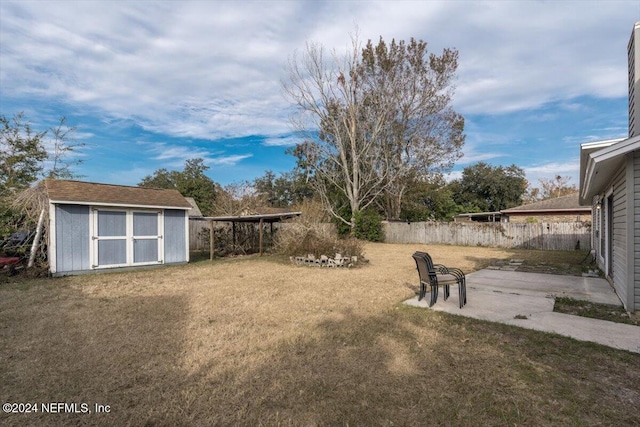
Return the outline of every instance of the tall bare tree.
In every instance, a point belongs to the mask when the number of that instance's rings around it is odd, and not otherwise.
[[[346,54],[340,55],[333,51],[327,59],[322,45],[309,43],[301,56],[294,55],[289,64],[289,80],[284,83],[285,93],[297,109],[293,120],[294,128],[306,138],[295,151],[301,166],[307,170],[318,193],[330,213],[353,229],[356,215],[372,204],[386,198],[390,199],[388,217],[399,216],[400,203],[409,178],[424,173],[435,165],[444,166],[457,158],[464,139],[462,118],[451,109],[452,80],[457,66],[457,51],[446,49],[441,56],[427,55],[426,42],[411,40],[409,44],[392,42],[388,49],[382,38],[375,48],[371,41],[363,48],[355,35]],[[342,210],[336,200],[346,200],[350,209]]]

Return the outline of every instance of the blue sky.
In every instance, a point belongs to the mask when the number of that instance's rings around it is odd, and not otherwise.
[[[459,176],[461,169],[478,161],[523,167],[531,184],[556,175],[571,176],[573,184],[578,184],[580,143],[627,136],[627,44],[634,22],[640,21],[640,1],[260,1],[256,2],[212,1],[0,1],[0,114],[7,116],[23,111],[36,130],[51,127],[62,114],[76,128],[75,140],[86,144],[80,155],[84,162],[75,171],[89,181],[134,185],[158,168],[181,169],[186,159],[202,156],[209,167],[208,176],[224,185],[261,176],[267,169],[282,173],[291,169],[296,161],[284,151],[294,142],[289,125],[290,106],[282,94],[281,85],[290,56],[310,41],[320,42],[327,48],[344,52],[357,25],[361,39],[424,39],[435,54],[448,46],[460,50],[454,106],[466,119],[464,157],[455,165],[451,177]]]

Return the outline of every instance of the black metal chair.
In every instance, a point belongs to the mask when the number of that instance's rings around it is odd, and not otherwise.
[[[467,303],[466,290],[466,279],[462,270],[438,264],[434,264],[431,257],[428,253],[417,251],[412,256],[415,260],[420,280],[420,290],[418,300],[422,300],[426,295],[426,287],[429,286],[431,291],[429,307],[433,306],[436,302],[438,297],[438,290],[439,286],[444,286],[444,300],[446,301],[450,294],[450,285],[458,285],[459,302],[461,308]]]

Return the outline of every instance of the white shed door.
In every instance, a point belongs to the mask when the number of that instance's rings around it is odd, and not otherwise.
[[[160,249],[161,237],[159,233],[159,214],[155,212],[133,212],[133,261],[135,264],[140,263],[161,262],[160,255],[161,251]]]
[[[92,268],[114,267],[163,263],[163,250],[162,244],[163,216],[161,212],[155,211],[104,209],[93,209],[93,223]]]
[[[114,266],[127,264],[127,211],[98,210],[97,213],[97,228],[95,237],[97,254],[97,266]]]

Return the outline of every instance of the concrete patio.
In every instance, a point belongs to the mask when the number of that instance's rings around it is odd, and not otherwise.
[[[570,276],[487,269],[467,274],[467,303],[463,309],[459,308],[457,287],[452,287],[450,298],[445,302],[441,290],[437,303],[430,309],[468,317],[502,323],[520,327],[559,334],[579,340],[593,342],[619,349],[640,353],[640,327],[631,325],[553,312],[555,297],[567,297],[620,307],[621,303],[606,279]],[[428,298],[418,301],[417,296],[404,303],[413,306],[428,308]]]

